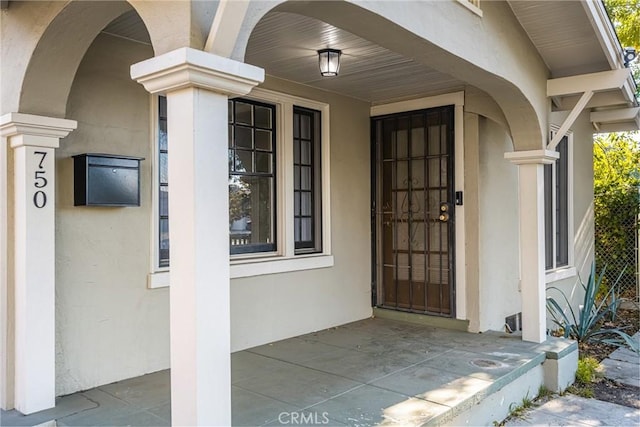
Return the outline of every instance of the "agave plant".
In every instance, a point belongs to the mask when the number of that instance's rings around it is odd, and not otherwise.
[[[608,319],[614,319],[621,301],[617,296],[617,288],[623,273],[624,269],[602,299],[595,298],[604,278],[606,267],[597,275],[593,264],[590,275],[586,284],[579,278],[580,283],[585,291],[583,303],[577,313],[573,309],[565,293],[556,287],[547,288],[558,291],[568,307],[568,314],[564,311],[559,303],[553,298],[547,297],[547,308],[551,315],[554,323],[564,330],[564,338],[574,338],[579,342],[599,342],[619,346],[628,345],[635,353],[640,353],[639,343],[620,328],[603,328],[604,321]]]

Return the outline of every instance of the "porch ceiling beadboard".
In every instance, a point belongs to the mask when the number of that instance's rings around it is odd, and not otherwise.
[[[296,14],[283,12],[271,12],[266,15],[255,28],[248,43],[246,58],[247,62],[264,68],[267,74],[351,96],[363,100],[375,103],[414,97],[418,94],[451,92],[465,87],[465,83],[414,61],[341,29],[316,19]],[[342,50],[340,74],[338,78],[321,78],[318,66],[317,50],[328,47]]]
[[[467,83],[419,63],[408,57],[398,54],[344,30],[317,19],[289,12],[269,12],[260,21],[251,34],[244,62],[261,67],[269,75],[346,95],[375,104],[381,104],[424,96],[452,92],[464,89]],[[508,1],[515,16],[549,68],[550,77],[554,78],[603,71],[612,69],[607,55],[582,2],[537,1]],[[140,18],[134,11],[129,11],[110,23],[103,32],[149,45],[149,36]],[[329,47],[343,50],[340,75],[336,78],[321,78],[318,67],[317,50]]]
[[[516,17],[541,55],[551,72],[552,78],[609,70],[610,66],[603,51],[602,46],[581,2],[529,1],[508,1]]]

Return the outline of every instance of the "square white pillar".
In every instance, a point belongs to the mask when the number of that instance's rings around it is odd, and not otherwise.
[[[15,408],[25,415],[55,406],[55,158],[55,151],[60,139],[76,128],[76,121],[15,113],[11,113],[0,118],[0,134],[7,139],[14,150],[14,247],[15,307]]]
[[[541,343],[546,340],[546,295],[545,272],[545,228],[544,205],[544,164],[553,163],[558,157],[558,153],[554,151],[540,150],[505,153],[505,157],[519,166],[519,213],[520,263],[523,340]]]
[[[166,92],[168,105],[169,187],[171,192],[169,196],[171,256],[170,279],[171,391],[172,425],[231,425],[230,306],[228,179],[228,95],[245,95],[265,77],[262,69],[189,48],[182,48],[131,66],[132,78],[143,84],[151,93]]]

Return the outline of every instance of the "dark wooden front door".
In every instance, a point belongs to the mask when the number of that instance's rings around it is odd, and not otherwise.
[[[374,170],[373,177],[373,200],[374,272],[375,281],[374,285],[375,305],[400,310],[448,316],[454,316],[454,197],[454,107],[441,107],[430,109],[372,118]]]

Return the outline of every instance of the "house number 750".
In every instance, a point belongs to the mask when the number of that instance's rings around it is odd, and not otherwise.
[[[38,164],[38,170],[35,171],[34,178],[34,186],[37,190],[35,192],[33,196],[33,202],[36,208],[42,208],[46,206],[47,202],[47,196],[43,189],[47,186],[48,182],[45,176],[46,172],[44,165],[44,161],[47,155],[46,152],[35,151],[34,154],[36,157],[40,156]]]

